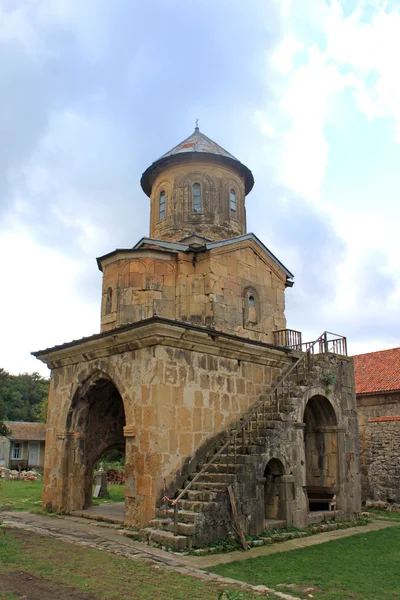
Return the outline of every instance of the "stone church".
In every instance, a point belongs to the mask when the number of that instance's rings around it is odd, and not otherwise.
[[[325,332],[314,341],[302,344],[301,333],[285,328],[285,290],[293,286],[293,274],[253,233],[247,233],[245,199],[255,185],[251,171],[243,164],[196,128],[193,134],[148,167],[141,179],[141,187],[150,200],[150,237],[144,237],[132,248],[114,250],[96,260],[102,276],[101,333],[33,353],[52,370],[48,410],[43,505],[61,514],[84,509],[92,504],[93,468],[105,452],[116,447],[126,453],[125,524],[139,528],[141,539],[179,549],[229,534],[234,529],[231,502],[235,500],[241,528],[246,533],[259,534],[270,521],[301,527],[316,518],[346,518],[360,511],[360,478],[353,362],[347,355],[345,338]]]

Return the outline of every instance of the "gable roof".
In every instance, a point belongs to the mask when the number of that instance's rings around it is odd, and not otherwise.
[[[27,422],[16,422],[4,421],[5,425],[11,432],[10,439],[15,440],[30,441],[44,441],[46,437],[46,424],[41,423]]]
[[[192,246],[188,243],[176,242],[172,242],[144,237],[133,247],[133,250],[138,250],[148,245],[159,247],[170,251],[193,252],[201,252],[235,244],[241,242],[252,241],[285,273],[287,280],[287,286],[290,287],[293,285],[293,280],[294,276],[264,244],[259,239],[254,233],[248,233],[243,235],[216,241],[207,241],[201,246]],[[98,261],[102,259],[106,257],[101,257]]]
[[[400,390],[400,347],[387,350],[380,351],[357,355],[353,357],[354,361],[356,390],[356,394],[369,394],[381,392],[391,392]]]

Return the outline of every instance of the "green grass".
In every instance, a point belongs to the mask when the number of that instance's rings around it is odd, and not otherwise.
[[[43,484],[41,479],[33,482],[18,480],[12,481],[1,481],[2,489],[0,489],[0,506],[4,505],[11,510],[20,511],[29,511],[40,512],[41,508]],[[99,504],[120,502],[124,501],[124,486],[112,484],[108,486],[110,497],[94,500],[93,504]]]
[[[41,507],[41,500],[43,485],[41,480],[37,480],[32,482],[28,481],[17,480],[13,481],[2,481],[2,488],[0,491],[0,504],[5,506],[11,510],[15,510],[19,511],[24,510],[28,511],[32,509],[37,509]]]
[[[124,502],[124,485],[110,484],[108,486],[109,496],[104,498],[98,498],[93,500],[93,505],[102,504],[112,503],[119,502]]]
[[[400,522],[400,512],[396,512],[373,510],[369,509],[368,512],[372,514],[374,518],[381,520],[383,520],[395,522]]]
[[[153,600],[157,598],[168,600],[216,600],[223,590],[235,590],[235,586],[228,586],[218,583],[196,579],[167,570],[160,566],[115,556],[100,550],[85,548],[50,538],[23,531],[11,531],[0,538],[0,581],[7,573],[9,582],[18,577],[18,573],[23,572],[38,578],[52,588],[54,598],[58,598],[67,586],[92,594],[98,599],[133,600]],[[6,592],[16,592],[12,587],[3,587]],[[242,596],[250,600],[256,600],[254,595]],[[35,584],[35,580],[27,582],[29,586]],[[14,598],[10,595],[3,598]],[[27,592],[35,591],[30,588]]]
[[[310,594],[316,600],[398,600],[400,596],[400,527],[392,527],[380,531],[365,533],[307,548],[217,566],[211,570],[215,573],[257,585],[266,585],[305,599]],[[317,588],[306,592],[305,588]]]

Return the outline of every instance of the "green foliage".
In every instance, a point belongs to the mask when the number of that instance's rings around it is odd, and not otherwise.
[[[97,462],[95,466],[95,471],[99,468],[101,464],[105,470],[112,469],[119,470],[123,471],[125,466],[125,453],[117,449],[113,449],[104,453],[101,457]]]
[[[337,380],[336,375],[333,373],[327,373],[329,374],[325,374],[322,378],[323,383],[327,386],[330,386],[335,384]]]
[[[12,375],[0,367],[0,428],[4,421],[22,421],[33,422],[39,420],[46,423],[47,401],[49,389],[49,380],[41,376],[37,373]]]

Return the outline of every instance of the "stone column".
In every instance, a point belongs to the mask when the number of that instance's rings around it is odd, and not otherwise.
[[[279,491],[282,498],[282,504],[284,512],[282,517],[286,522],[287,526],[293,526],[293,502],[295,499],[296,489],[294,475],[282,475],[279,479],[278,484],[280,489]]]

